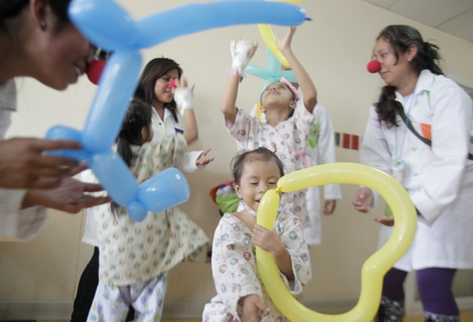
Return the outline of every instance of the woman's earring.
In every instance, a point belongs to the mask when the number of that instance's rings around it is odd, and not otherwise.
[[[44,21],[43,20],[40,24],[40,26],[41,30],[45,31],[47,27],[47,23]]]

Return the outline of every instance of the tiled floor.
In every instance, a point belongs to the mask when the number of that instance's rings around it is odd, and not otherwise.
[[[466,312],[462,312],[460,320],[462,322],[469,322],[473,321],[473,311],[468,311]],[[413,317],[408,317],[403,321],[406,322],[424,322],[423,318],[420,316],[415,316]],[[171,321],[161,321],[164,322],[201,322],[198,320],[173,320]],[[66,321],[39,321],[42,322],[68,322]]]

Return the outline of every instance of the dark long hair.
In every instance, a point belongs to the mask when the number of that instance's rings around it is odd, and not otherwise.
[[[284,176],[284,169],[282,161],[279,159],[275,153],[264,147],[259,147],[259,148],[241,153],[234,157],[231,164],[233,179],[236,184],[239,184],[242,176],[243,172],[244,165],[248,162],[257,160],[266,161],[273,161],[277,166],[280,172],[280,177]]]
[[[22,10],[29,4],[29,0],[0,0],[0,30],[6,30],[5,24],[6,20],[13,18],[19,15]],[[66,23],[70,21],[69,19],[67,10],[71,0],[49,0],[48,3],[49,6],[58,19],[59,23]]]
[[[116,141],[117,147],[117,152],[122,158],[129,168],[133,159],[133,153],[132,155],[131,145],[143,145],[142,128],[151,128],[151,120],[152,114],[150,105],[138,99],[133,99],[130,104],[126,115]]]
[[[129,168],[133,160],[133,152],[131,148],[132,145],[143,145],[142,129],[145,128],[151,129],[151,121],[152,115],[151,106],[142,101],[137,99],[133,99],[130,104],[120,131],[116,140],[117,148],[117,152],[122,158]],[[115,214],[119,206],[116,202],[111,202],[111,209]]]
[[[417,54],[410,64],[418,76],[422,70],[426,69],[437,75],[443,75],[443,72],[438,63],[440,59],[439,48],[437,45],[424,41],[418,30],[410,26],[404,25],[391,25],[384,28],[380,33],[376,39],[378,40],[382,39],[389,43],[393,49],[397,61],[400,55],[406,53],[411,47],[417,47]],[[387,127],[398,126],[396,119],[397,112],[402,106],[396,99],[395,90],[397,89],[393,86],[384,86],[377,103],[375,103],[376,110],[380,122],[384,122]]]
[[[179,79],[182,74],[182,70],[178,63],[171,59],[162,57],[153,59],[148,63],[144,69],[142,74],[137,88],[135,92],[135,97],[140,99],[150,105],[154,105],[156,98],[154,89],[156,81],[170,71],[174,69],[178,71]],[[164,104],[164,108],[169,110],[172,114],[176,122],[178,121],[177,114],[177,107],[174,98],[170,103]]]

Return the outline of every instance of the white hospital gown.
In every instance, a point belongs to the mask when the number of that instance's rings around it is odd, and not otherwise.
[[[204,308],[203,317],[203,322],[225,322],[234,319],[239,320],[238,312],[238,302],[242,297],[252,294],[260,295],[268,309],[262,319],[263,322],[280,321],[288,321],[273,305],[268,295],[264,292],[262,284],[256,272],[255,251],[251,236],[251,230],[235,216],[227,213],[220,220],[215,232],[212,251],[212,271],[217,294]],[[311,263],[309,251],[303,237],[303,228],[300,218],[284,211],[284,215],[279,216],[275,225],[275,229],[288,251],[291,258],[295,280],[288,283],[291,292],[298,295],[301,291],[304,285],[308,283],[311,278]],[[241,204],[239,210],[242,210],[245,206]]]
[[[299,100],[292,117],[280,123],[275,127],[261,122],[257,117],[249,115],[244,111],[239,109],[234,123],[227,126],[231,134],[237,142],[238,150],[243,151],[251,150],[261,147],[265,147],[274,152],[281,160],[284,166],[284,170],[285,174],[301,169],[305,167],[306,152],[307,148],[306,144],[310,129],[314,121],[314,114],[309,112],[305,107],[301,99]],[[307,218],[307,209],[305,193],[302,191],[293,193],[294,197],[294,202],[290,211],[302,219]]]

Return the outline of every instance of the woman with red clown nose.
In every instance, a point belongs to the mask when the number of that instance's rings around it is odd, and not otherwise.
[[[385,276],[381,303],[378,316],[380,322],[401,322],[404,314],[404,295],[403,284],[409,271],[415,271],[418,289],[423,306],[426,322],[450,322],[459,321],[459,311],[452,293],[452,283],[457,269],[473,268],[473,217],[470,212],[473,207],[473,165],[471,151],[470,137],[473,132],[472,119],[472,101],[459,85],[444,76],[438,64],[440,56],[437,46],[424,41],[420,33],[411,26],[393,25],[383,29],[376,39],[373,55],[374,61],[368,65],[368,71],[379,74],[385,83],[379,98],[370,111],[361,151],[362,162],[391,174],[403,185],[410,195],[418,214],[418,227],[415,240],[409,251]],[[373,205],[375,195],[367,188],[360,188],[353,204],[356,210],[367,213]],[[392,221],[389,216],[376,220],[383,224],[380,235],[380,246],[390,237]]]
[[[92,47],[85,37],[70,23],[67,11],[70,0],[9,0],[0,2],[0,238],[29,240],[38,233],[47,218],[45,208],[51,208],[75,214],[84,208],[98,205],[110,201],[107,197],[92,197],[87,193],[102,190],[98,184],[88,184],[75,180],[71,176],[83,169],[75,160],[52,156],[46,153],[52,150],[63,149],[81,149],[80,144],[70,141],[56,141],[33,138],[16,138],[4,139],[17,106],[16,77],[31,77],[51,88],[62,91],[78,80],[85,70],[92,52]]]

